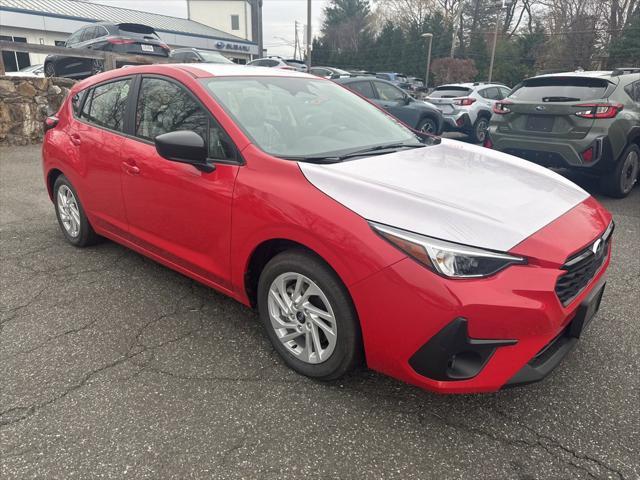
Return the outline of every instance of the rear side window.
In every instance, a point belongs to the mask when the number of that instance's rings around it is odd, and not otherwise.
[[[483,98],[488,99],[496,100],[502,98],[499,93],[498,88],[494,87],[490,87],[480,91],[479,93]]]
[[[630,84],[625,87],[625,92],[636,102],[640,102],[640,80],[634,82]]]
[[[174,83],[166,80],[155,78],[143,78],[137,103],[135,132],[138,137],[152,141],[156,136],[173,131],[184,130],[190,130],[196,132],[207,142],[209,158],[231,160],[234,156],[231,142],[227,135],[204,109],[185,89]]]
[[[431,97],[438,98],[454,98],[458,97],[467,96],[471,91],[471,89],[465,87],[449,86],[443,86],[435,89],[430,95]]]
[[[111,82],[97,86],[91,92],[83,108],[82,117],[93,124],[116,131],[123,131],[123,126],[125,115],[125,108],[129,91],[130,83],[130,79]]]
[[[351,89],[363,96],[369,99],[375,98],[374,90],[370,82],[366,81],[356,82],[346,85]]]
[[[542,102],[568,102],[600,99],[604,97],[608,84],[606,80],[597,78],[575,77],[543,77],[526,80],[512,91],[510,98],[523,101]]]

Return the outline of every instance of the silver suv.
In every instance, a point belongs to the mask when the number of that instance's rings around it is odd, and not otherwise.
[[[495,83],[480,83],[463,83],[442,85],[434,89],[426,100],[435,106],[442,112],[446,131],[459,131],[469,135],[474,142],[479,143],[484,142],[492,113],[492,107],[499,100],[506,98],[512,89],[504,85]]]

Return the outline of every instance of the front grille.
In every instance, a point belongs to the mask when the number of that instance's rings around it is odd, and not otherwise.
[[[613,223],[611,223],[602,235],[599,237],[586,248],[569,258],[565,263],[561,269],[567,272],[558,278],[555,289],[557,295],[564,306],[568,305],[571,301],[583,291],[600,269],[604,263],[608,253],[613,230]]]

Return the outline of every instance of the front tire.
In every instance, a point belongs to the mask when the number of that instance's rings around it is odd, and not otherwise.
[[[425,117],[418,123],[417,130],[423,133],[433,135],[437,135],[437,122],[433,119],[429,117]]]
[[[601,182],[601,188],[605,194],[615,198],[624,198],[630,193],[637,182],[640,171],[640,147],[635,144],[630,144],[622,154],[613,171],[606,175]]]
[[[68,242],[73,245],[80,248],[92,245],[98,242],[100,238],[95,232],[90,224],[79,199],[77,192],[69,181],[63,174],[56,178],[53,189],[55,210],[59,225],[63,234]]]
[[[54,63],[52,62],[46,62],[44,68],[45,76],[50,78],[52,77],[56,77],[57,75],[56,69]]]
[[[290,250],[277,255],[267,263],[260,276],[258,287],[258,307],[261,321],[274,348],[289,367],[306,376],[325,381],[337,379],[355,367],[362,357],[362,342],[358,319],[348,292],[336,274],[319,258],[302,250]]]
[[[489,125],[489,119],[483,117],[479,117],[474,124],[471,131],[470,136],[474,143],[484,143]]]

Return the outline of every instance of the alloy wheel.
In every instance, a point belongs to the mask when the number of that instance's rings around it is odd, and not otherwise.
[[[433,134],[435,131],[435,125],[433,121],[428,119],[426,120],[425,120],[420,129],[420,131],[424,133]]]
[[[62,184],[58,190],[57,198],[58,214],[61,222],[65,230],[71,237],[75,238],[79,236],[81,223],[80,218],[80,213],[77,200],[69,187]]]
[[[47,63],[45,66],[45,76],[48,77],[54,77],[56,76],[55,67],[52,63]]]
[[[476,138],[479,142],[484,142],[484,138],[485,139],[488,126],[488,122],[484,119],[479,119],[476,125],[476,130],[475,134]]]
[[[621,189],[625,194],[631,191],[637,180],[640,166],[640,159],[637,151],[631,150],[625,159],[622,169],[621,182]]]
[[[95,75],[103,72],[104,70],[104,65],[102,60],[97,59],[93,59],[92,62],[91,67],[91,71],[92,75]]]
[[[288,351],[298,359],[308,364],[317,364],[326,361],[331,355],[336,347],[337,337],[337,325],[334,313],[327,297],[317,284],[307,277],[301,274],[293,272],[287,272],[276,277],[269,288],[268,301],[269,319],[278,339]]]

